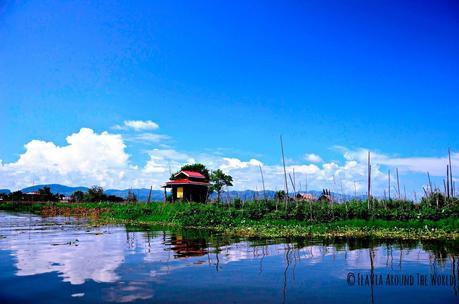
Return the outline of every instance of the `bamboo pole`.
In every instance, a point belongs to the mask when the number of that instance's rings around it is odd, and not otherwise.
[[[371,153],[372,152],[368,151],[368,190],[367,194],[368,194],[367,202],[368,206],[368,210],[370,210],[371,194]]]
[[[434,193],[433,192],[432,184],[430,174],[431,173],[427,172],[428,179],[430,191],[430,194]]]
[[[291,173],[287,174],[289,175],[290,181],[291,181],[294,193],[293,196],[294,194],[294,199],[296,202],[297,207],[298,205],[298,201],[296,199],[296,187],[294,179],[291,178],[293,177],[289,174]]]
[[[309,203],[310,218],[311,222],[313,221],[312,204],[312,200],[310,199],[308,199]],[[308,175],[306,172],[305,177],[305,191],[307,195],[308,193]]]
[[[398,168],[396,168],[396,172],[397,184],[397,190],[398,198],[400,201],[401,197],[400,186],[399,173]]]
[[[423,190],[425,194],[426,199],[429,195],[428,194],[428,192],[425,187],[422,187]]]
[[[294,195],[296,195],[296,181],[295,168],[292,168],[293,172],[293,177],[294,191]]]
[[[152,191],[152,187],[151,185],[150,189],[147,201],[147,203],[150,203]]]
[[[343,203],[344,201],[346,213],[346,217],[348,217],[348,210],[347,199],[343,198],[344,192],[342,179],[340,179],[341,196]]]
[[[287,176],[285,162],[284,150],[282,136],[281,134],[280,138],[281,148],[283,164],[284,175],[285,189],[286,193],[285,202],[285,209],[287,210],[288,199],[289,197],[288,189]]]
[[[307,194],[308,192],[308,175],[306,172],[306,174],[305,183],[306,181],[305,186],[305,190]]]
[[[338,192],[337,189],[336,181],[335,176],[335,174],[333,174],[333,192],[336,193]],[[332,198],[333,200],[333,197]],[[339,200],[338,201],[339,203]]]
[[[451,197],[449,195],[449,165],[446,165],[446,196],[447,198]]]
[[[288,172],[289,179],[291,183],[293,189],[293,193],[295,196],[296,190],[295,186],[294,181],[291,174],[289,173]]]
[[[391,200],[391,173],[389,169],[388,172],[388,199]]]
[[[262,182],[263,191],[264,195],[264,200],[267,200],[265,186],[263,173],[261,165],[259,163],[259,168],[261,176]]]
[[[450,187],[451,197],[453,197],[453,193],[452,195],[453,189],[453,182],[452,167],[451,154],[451,150],[452,149],[448,148],[449,167],[449,173]]]

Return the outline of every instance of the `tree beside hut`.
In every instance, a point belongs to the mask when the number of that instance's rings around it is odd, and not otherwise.
[[[209,174],[209,170],[203,164],[198,163],[194,164],[188,164],[181,167],[181,170],[171,175],[170,180],[163,185],[165,199],[167,195],[166,189],[171,189],[171,201],[181,201],[198,202],[202,203],[206,202],[210,194],[215,191],[217,194],[217,201],[220,202],[224,187],[232,186],[233,180],[231,176],[218,169]]]
[[[205,203],[208,196],[210,183],[209,182],[209,173],[205,166],[201,164],[194,164],[192,165],[186,165],[182,167],[180,171],[172,175],[169,181],[163,185],[165,197],[167,197],[166,189],[170,188],[172,195],[172,201],[189,201]]]

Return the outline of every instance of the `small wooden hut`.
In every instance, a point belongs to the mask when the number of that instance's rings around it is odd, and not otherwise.
[[[298,193],[296,196],[296,200],[299,201],[314,201],[314,198],[312,194],[306,193]]]
[[[318,199],[318,201],[323,202],[328,202],[332,203],[334,201],[330,190],[328,189],[323,189],[321,196]]]
[[[190,171],[180,171],[170,180],[163,186],[165,195],[166,198],[166,189],[170,187],[172,194],[172,201],[182,201],[199,202],[203,203],[206,202],[208,194],[209,181],[207,177],[198,172]]]

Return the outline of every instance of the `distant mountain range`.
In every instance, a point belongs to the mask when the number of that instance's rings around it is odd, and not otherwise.
[[[70,196],[72,194],[76,191],[81,191],[85,192],[88,191],[89,187],[80,186],[76,187],[72,187],[59,184],[49,184],[45,185],[37,185],[25,188],[20,191],[25,193],[37,191],[45,186],[49,186],[52,193],[57,193],[62,194],[66,196]],[[116,189],[108,189],[103,191],[108,195],[113,195],[124,198],[127,198],[130,189],[123,189],[124,190]],[[148,199],[150,189],[142,188],[130,190],[136,195],[139,200],[143,201]],[[164,192],[161,190],[152,190],[151,200],[153,201],[164,200]],[[10,190],[4,189],[8,192]]]
[[[269,190],[265,190],[267,192],[250,190],[237,191],[233,190],[231,191],[222,193],[222,201],[228,198],[232,199],[237,198],[244,200],[250,200],[255,198],[262,199],[266,194],[266,198],[272,199],[275,195],[275,191]],[[47,185],[36,185],[24,188],[21,191],[25,193],[37,191],[45,186],[49,186],[52,192],[62,194],[68,197],[76,191],[81,191],[86,192],[89,188],[84,186],[72,187],[59,184],[49,184]],[[131,190],[137,197],[139,201],[147,201],[150,189],[142,188],[138,189],[131,189]],[[109,195],[113,195],[124,198],[127,198],[130,189],[107,189],[104,192]],[[164,192],[161,190],[152,190],[151,199],[153,201],[160,201],[164,200]],[[332,195],[336,200],[341,201],[353,199],[354,196],[336,193],[332,193]],[[316,198],[320,196],[322,192],[313,190],[307,192]],[[0,189],[0,193],[10,193],[10,189]],[[216,193],[212,193],[211,198],[216,198]],[[365,199],[365,196],[358,196],[357,199]]]
[[[57,193],[65,195],[70,195],[76,191],[81,191],[85,192],[90,188],[86,187],[71,187],[59,184],[49,184],[45,185],[36,185],[28,187],[21,189],[21,191],[25,193],[39,191],[37,190],[41,189],[46,186],[51,188],[51,192],[52,192],[56,194]]]

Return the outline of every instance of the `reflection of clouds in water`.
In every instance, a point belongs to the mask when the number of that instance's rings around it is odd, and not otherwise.
[[[76,225],[66,225],[63,219],[45,219],[35,216],[9,216],[9,221],[1,223],[3,235],[6,231],[6,238],[0,240],[0,249],[11,250],[16,258],[17,275],[30,275],[55,271],[59,272],[65,281],[74,284],[81,284],[89,278],[97,282],[116,282],[120,278],[114,271],[125,261],[125,255],[142,254],[144,263],[152,264],[159,263],[158,267],[152,268],[149,273],[150,278],[156,280],[176,269],[202,265],[221,265],[272,256],[284,256],[284,261],[287,257],[287,244],[270,244],[253,246],[250,242],[244,241],[218,247],[218,261],[215,247],[211,248],[208,255],[206,250],[203,255],[195,257],[177,256],[177,249],[182,254],[188,250],[192,253],[200,252],[203,240],[196,241],[182,240],[181,238],[161,235],[150,236],[142,232],[132,232],[126,233],[124,228],[114,227],[103,227],[109,232],[99,235],[95,234],[100,229],[93,229],[89,233]],[[370,269],[370,261],[368,249],[338,250],[333,246],[314,245],[297,248],[290,245],[288,258],[298,262],[310,265],[322,262],[325,257],[333,256],[333,258],[344,255],[346,268]],[[401,251],[393,248],[392,254],[384,247],[375,248],[374,268],[388,267],[389,263],[398,265]],[[412,261],[428,264],[431,257],[429,253],[418,249],[402,250],[402,262]]]
[[[217,270],[229,268],[229,264],[249,260],[257,260],[261,263],[264,258],[275,257],[275,264],[280,266],[301,264],[312,267],[321,264],[332,269],[328,275],[344,279],[346,271],[354,269],[370,270],[369,249],[350,249],[347,245],[327,246],[317,243],[299,248],[294,244],[278,244],[243,241],[222,245],[215,248],[208,245],[204,239],[187,239],[180,235],[153,232],[127,232],[124,227],[105,227],[90,229],[64,218],[43,218],[36,216],[4,216],[0,211],[0,233],[6,238],[0,238],[0,250],[9,250],[15,259],[16,275],[21,276],[54,272],[58,272],[63,281],[72,284],[82,284],[87,280],[112,284],[104,286],[103,296],[105,301],[128,302],[153,299],[158,284],[163,284],[181,270],[190,267],[211,267]],[[415,262],[422,265],[428,265],[433,257],[432,253],[417,249],[405,249],[401,251],[396,247],[388,251],[386,247],[381,246],[374,249],[374,268],[382,268],[399,267],[400,254],[403,263]],[[83,294],[73,294],[74,298]]]
[[[111,302],[115,302],[126,303],[141,300],[145,300],[152,299],[154,295],[154,291],[150,283],[146,281],[131,281],[127,282],[119,282],[113,287],[106,289],[105,300]]]
[[[285,256],[288,252],[289,256],[289,259],[297,259],[311,264],[318,263],[326,256],[332,255],[336,253],[336,249],[333,247],[327,247],[315,245],[301,248],[296,248],[292,245],[287,246],[286,244],[271,244],[264,246],[252,246],[250,242],[242,242],[220,247],[220,251],[219,264],[225,264],[250,259],[260,259],[264,257],[275,256]],[[216,260],[214,256],[212,260]]]
[[[16,259],[17,276],[25,276],[46,273],[55,271],[59,273],[63,280],[72,284],[83,284],[88,278],[98,282],[114,282],[119,279],[115,271],[124,261],[124,250],[125,236],[116,228],[103,227],[109,232],[98,235],[94,232],[101,230],[95,229],[88,232],[73,225],[69,226],[60,220],[62,225],[48,225],[48,220],[34,216],[30,218],[31,227],[25,233],[23,229],[29,222],[29,216],[10,216],[9,222],[0,222],[2,233],[7,237],[0,241],[0,250],[10,250]]]
[[[144,245],[140,245],[145,249],[143,261],[147,263],[165,263],[170,261],[174,259],[174,255],[169,251],[171,250],[166,250],[164,243],[163,237],[153,237],[155,238],[144,239]]]
[[[419,264],[429,265],[430,261],[432,257],[431,253],[418,249],[405,249],[401,250],[398,248],[393,248],[379,247],[373,249],[374,255],[373,264],[374,268],[400,267],[400,263],[415,262]],[[351,250],[347,252],[346,260],[346,264],[349,268],[358,269],[371,269],[371,262],[369,253],[369,249],[359,249],[357,250]]]

